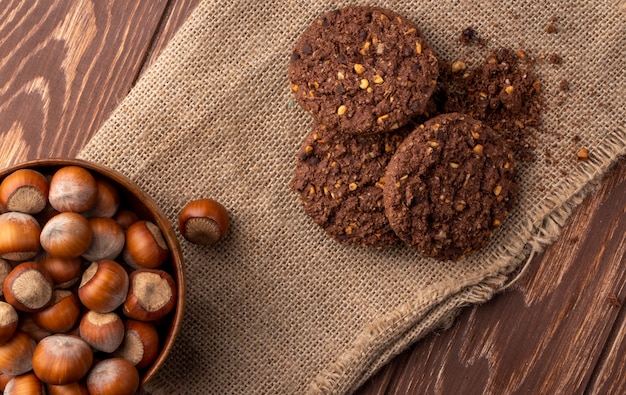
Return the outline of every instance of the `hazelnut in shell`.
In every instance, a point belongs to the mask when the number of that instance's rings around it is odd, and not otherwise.
[[[93,352],[89,345],[82,339],[74,335],[58,334],[54,334],[41,340],[37,345],[34,351],[32,359],[32,369],[39,379],[45,383],[59,385],[66,384],[78,381],[86,375],[92,365],[93,359]]]
[[[90,246],[92,239],[92,232],[88,219],[81,215],[73,212],[61,212],[53,217],[46,223],[41,231],[40,240],[41,245],[45,251],[54,256],[62,258],[72,258],[77,257],[84,253]]]
[[[126,232],[126,244],[122,255],[126,263],[135,268],[146,268],[151,269],[156,268],[163,264],[167,259],[169,255],[169,251],[160,229],[153,222],[142,220],[131,225]]]
[[[114,356],[126,359],[135,365],[139,369],[143,369],[149,367],[152,362],[156,359],[159,351],[159,337],[154,323],[129,319],[125,323],[125,334],[123,342],[114,353]]]
[[[82,261],[80,257],[68,258],[62,258],[50,255],[51,254],[44,254],[37,258],[37,262],[49,273],[56,288],[66,289],[77,283],[81,276],[82,272]]]
[[[125,235],[121,226],[111,218],[105,217],[93,217],[88,220],[92,233],[92,239],[90,244],[86,251],[81,256],[89,261],[94,261],[102,259],[114,259],[122,252],[125,242]]]
[[[112,217],[118,210],[121,201],[119,192],[115,186],[107,180],[97,176],[96,181],[97,188],[96,201],[94,206],[84,214],[88,217]]]
[[[88,389],[83,383],[79,382],[72,383],[61,385],[56,385],[48,384],[46,385],[47,395],[89,395]]]
[[[11,271],[13,267],[7,260],[0,258],[0,284],[4,284],[4,281],[9,273]],[[0,289],[0,297],[3,296],[3,290],[1,286]]]
[[[212,245],[223,239],[226,235],[229,227],[229,218],[228,213],[224,206],[215,200],[209,199],[200,199],[189,202],[184,206],[179,215],[179,230],[182,236],[193,243],[203,245]]]
[[[0,346],[0,372],[14,376],[24,374],[32,369],[32,361],[36,345],[35,340],[25,333],[19,330],[17,330],[10,339]]]
[[[60,212],[73,212],[82,213],[87,211],[94,207],[97,201],[97,184],[95,179],[89,171],[79,166],[70,165],[61,168],[56,171],[50,180],[48,198],[50,205],[56,210]]]
[[[49,187],[48,182],[44,175],[35,170],[29,169],[19,169],[8,175],[0,184],[0,204],[5,207],[7,211],[17,211],[30,214],[40,213],[46,207]]]
[[[131,273],[129,277],[130,283],[128,294],[123,305],[123,314],[130,318],[142,321],[154,321],[163,317],[174,308],[176,301],[176,288],[173,278],[167,272],[157,269],[137,269]]]
[[[78,321],[81,311],[81,307],[77,296],[69,290],[58,289],[53,292],[53,298],[50,304],[43,309],[31,314],[34,322],[41,328],[46,331],[53,332],[66,332],[73,328]]]
[[[17,312],[13,306],[3,301],[0,301],[0,344],[2,344],[9,340],[13,335],[17,329],[19,320],[19,317]]]
[[[18,326],[18,330],[22,331],[29,335],[33,339],[37,342],[46,337],[51,335],[53,333],[45,330],[37,325],[32,318],[32,314],[28,313],[29,314],[20,314]]]
[[[88,311],[82,318],[79,325],[79,336],[95,349],[107,353],[111,353],[117,349],[123,341],[125,331],[124,324],[121,318],[115,312],[105,313],[99,313],[92,311]]]
[[[122,228],[125,231],[133,224],[139,220],[139,218],[135,212],[127,209],[121,209],[112,217]]]
[[[41,249],[39,242],[41,227],[35,218],[29,214],[17,212],[8,212],[0,215],[0,258],[15,261],[22,261],[32,259]]]
[[[94,395],[106,395],[110,394],[123,395],[133,395],[139,387],[139,374],[135,366],[128,361],[122,358],[109,358],[96,363],[89,373],[86,380],[89,394]]]
[[[15,266],[7,276],[4,283],[3,291],[6,301],[18,310],[26,312],[34,312],[42,309],[47,306],[52,299],[54,287],[50,276],[40,264],[30,261],[21,263]]]
[[[9,375],[4,373],[0,373],[0,391],[4,391],[6,385],[14,376]]]
[[[46,395],[44,386],[40,379],[32,372],[29,372],[12,378],[6,385],[3,394],[6,395]]]
[[[93,262],[89,266],[83,273],[78,290],[78,297],[82,304],[89,309],[101,313],[106,313],[111,312],[124,303],[129,287],[129,276],[123,267],[115,261],[105,259]]]

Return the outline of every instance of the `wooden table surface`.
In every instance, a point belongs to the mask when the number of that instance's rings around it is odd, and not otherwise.
[[[626,394],[626,386],[626,160],[622,159],[603,180],[597,192],[592,193],[574,212],[556,243],[532,260],[527,274],[511,288],[483,305],[466,309],[450,330],[430,335],[396,357],[358,391],[358,395],[439,393],[444,394],[520,393],[539,394]],[[47,157],[74,157],[128,92],[142,72],[156,57],[199,0],[105,1],[72,0],[19,2],[4,0],[0,9],[0,161],[2,167],[26,160]]]

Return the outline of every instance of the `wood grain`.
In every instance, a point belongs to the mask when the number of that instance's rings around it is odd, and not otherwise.
[[[142,72],[150,66],[158,57],[167,44],[187,18],[193,11],[200,2],[200,0],[187,0],[183,1],[172,1],[164,11],[161,23],[158,30],[155,34],[155,37],[150,50],[142,68]]]
[[[447,332],[432,334],[395,358],[361,388],[356,394],[541,393],[626,393],[626,239],[626,160],[622,160],[604,180],[597,192],[590,195],[569,219],[558,241],[532,261],[529,272],[510,290],[484,305],[464,310],[454,326]],[[57,2],[7,0],[0,9],[0,167],[25,160],[46,157],[74,157],[132,87],[143,71],[151,65],[200,0],[158,0],[147,2],[69,0]]]
[[[487,303],[464,311],[451,330],[438,334],[433,334],[398,356],[357,392],[357,394],[444,394],[453,393],[474,394],[530,393],[535,394],[626,393],[625,326],[624,309],[626,270],[626,160],[622,160],[604,179],[598,191],[591,194],[569,219],[558,240],[540,256],[534,257],[529,271],[515,287]]]
[[[145,53],[152,41],[167,2],[163,0],[145,2],[72,0],[55,2],[37,1],[26,2],[4,1],[0,11],[0,112],[0,165],[4,166],[28,159],[47,157],[74,156],[93,134],[130,89],[145,60]]]

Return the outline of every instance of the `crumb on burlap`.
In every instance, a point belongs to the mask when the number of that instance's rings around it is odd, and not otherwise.
[[[549,34],[553,34],[558,32],[558,30],[554,24],[553,23],[549,23],[546,27],[546,32]]]
[[[547,59],[549,63],[553,64],[554,65],[561,65],[563,62],[563,60],[561,56],[555,53],[554,53],[550,55],[549,55]]]
[[[478,35],[478,33],[471,25],[462,30],[459,36],[459,41],[462,45],[466,46],[471,45],[475,45],[479,47],[485,47],[487,43],[486,39]]]
[[[474,28],[470,26],[464,29],[463,29],[459,37],[460,44],[467,45],[475,38],[477,32],[473,29]]]
[[[559,89],[564,92],[570,91],[569,90],[569,84],[568,80],[564,79],[562,79],[559,83]]]
[[[589,150],[585,147],[583,147],[579,149],[577,153],[577,160],[580,161],[585,161],[589,159]]]
[[[534,151],[536,147],[534,134],[541,124],[541,113],[544,105],[540,81],[533,71],[535,61],[522,50],[514,51],[504,47],[487,54],[483,63],[475,67],[469,67],[461,72],[452,72],[451,64],[442,61],[438,88],[433,97],[439,113],[461,112],[484,122],[502,135],[514,151],[518,159],[525,162],[532,161],[535,157]]]

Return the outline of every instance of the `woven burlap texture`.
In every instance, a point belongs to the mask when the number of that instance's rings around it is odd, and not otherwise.
[[[214,197],[228,208],[232,221],[228,237],[215,247],[199,247],[181,239],[187,274],[187,306],[183,326],[173,351],[151,386],[165,393],[206,394],[248,394],[351,393],[393,356],[433,330],[448,326],[463,306],[486,301],[502,288],[533,252],[553,241],[572,209],[625,148],[626,10],[620,1],[481,1],[459,0],[382,1],[374,4],[394,10],[416,23],[442,60],[466,59],[475,66],[487,51],[459,45],[459,32],[470,25],[494,47],[522,48],[535,57],[557,53],[564,59],[560,66],[539,60],[536,69],[543,84],[546,107],[543,119],[545,131],[536,135],[537,161],[520,165],[520,203],[483,251],[455,263],[442,263],[423,258],[403,245],[382,251],[338,246],[306,216],[296,194],[288,189],[297,150],[313,121],[294,101],[286,74],[292,46],[309,23],[322,13],[355,2],[335,1],[203,1],[79,156],[122,171],[155,199],[174,225],[183,203],[198,197]],[[590,147],[590,160],[578,163],[575,152],[582,146]],[[562,79],[569,81],[570,90],[564,93],[558,88]],[[545,32],[554,16],[557,33]]]

